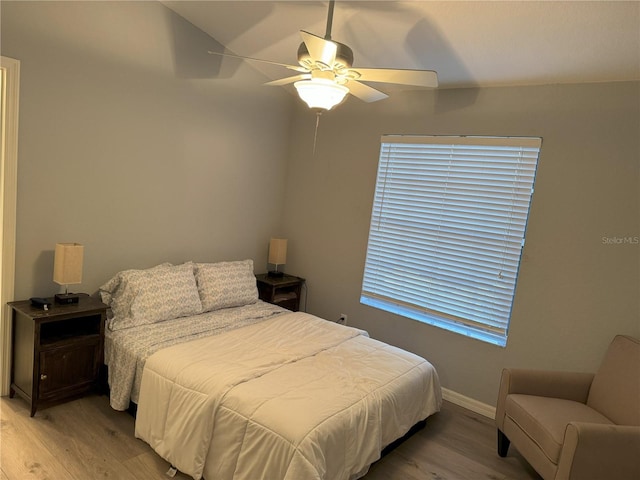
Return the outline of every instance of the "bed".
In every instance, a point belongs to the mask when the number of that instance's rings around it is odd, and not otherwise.
[[[371,338],[363,330],[339,325],[303,312],[292,312],[258,300],[252,260],[238,262],[163,264],[151,269],[121,271],[99,290],[110,311],[105,342],[105,362],[108,367],[111,407],[125,411],[133,401],[137,406],[135,433],[178,470],[196,479],[352,479],[362,477],[387,445],[406,434],[412,426],[441,409],[441,393],[437,373],[428,360]]]

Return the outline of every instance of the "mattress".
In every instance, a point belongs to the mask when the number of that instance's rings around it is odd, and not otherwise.
[[[243,327],[231,321],[217,335],[205,335],[189,341],[146,350],[139,395],[135,434],[178,469],[196,479],[253,480],[260,478],[291,480],[352,479],[364,475],[385,446],[404,435],[413,425],[439,410],[442,401],[438,376],[432,365],[421,357],[370,338],[364,331],[335,324],[302,312],[283,313],[273,310],[242,321]]]

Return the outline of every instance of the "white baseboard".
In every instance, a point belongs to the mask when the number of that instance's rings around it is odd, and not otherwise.
[[[467,409],[491,419],[495,418],[496,409],[492,406],[481,402],[451,390],[442,387],[442,393],[443,399],[459,406]]]

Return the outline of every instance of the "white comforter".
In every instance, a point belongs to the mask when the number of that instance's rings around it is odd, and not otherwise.
[[[343,327],[307,314],[298,312],[283,315],[216,336],[166,348],[148,357],[143,375],[136,424],[136,436],[150,444],[158,454],[192,478],[248,480],[265,479],[311,480],[316,479],[347,479],[362,476],[384,447],[407,432],[412,425],[439,410],[441,403],[440,385],[433,366],[418,356],[369,338],[364,331]]]
[[[224,333],[228,331],[262,321],[265,319],[288,311],[278,306],[259,301],[255,303],[240,307],[222,309],[197,315],[151,324],[145,324],[115,331],[106,330],[105,341],[105,363],[108,367],[108,378],[110,389],[110,405],[117,410],[126,410],[132,401],[137,403],[144,366],[147,358],[157,351],[170,346]]]

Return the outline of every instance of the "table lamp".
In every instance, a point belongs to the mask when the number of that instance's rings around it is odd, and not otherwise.
[[[278,266],[286,264],[287,246],[287,239],[271,238],[270,241],[269,248],[268,263],[275,265],[275,270],[268,272],[268,276],[273,277],[283,277],[283,272],[278,270]]]
[[[54,282],[65,286],[65,294],[55,294],[55,301],[59,304],[73,304],[79,302],[79,294],[68,293],[68,285],[75,284],[80,284],[82,281],[83,255],[83,245],[76,243],[57,243],[55,247],[54,267],[53,280]]]

